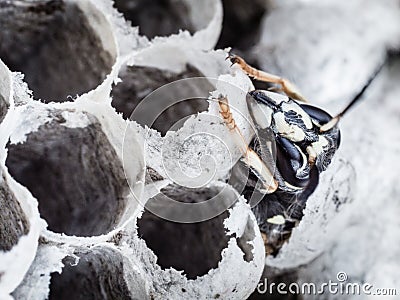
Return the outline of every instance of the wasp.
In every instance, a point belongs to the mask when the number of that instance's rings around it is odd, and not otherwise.
[[[278,90],[285,94],[279,94],[264,90],[252,90],[247,95],[247,105],[255,130],[254,136],[250,144],[246,143],[240,130],[236,124],[232,114],[227,97],[220,95],[218,99],[221,116],[240,147],[242,158],[235,168],[233,174],[246,182],[243,194],[248,200],[256,195],[262,199],[252,209],[257,219],[258,224],[263,237],[267,255],[276,256],[284,243],[288,240],[294,227],[301,221],[307,200],[316,188],[319,182],[320,173],[326,170],[340,144],[340,131],[338,127],[338,122],[359,97],[350,102],[344,110],[334,117],[322,109],[312,105],[306,100],[292,83],[286,79],[254,68],[249,65],[240,57],[229,53],[227,58],[234,64],[238,65],[248,76],[256,80],[279,85]],[[244,176],[243,167],[250,171]]]

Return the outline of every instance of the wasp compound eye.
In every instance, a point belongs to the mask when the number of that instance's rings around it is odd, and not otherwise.
[[[285,181],[294,186],[301,187],[307,186],[309,174],[309,167],[308,162],[306,156],[299,147],[295,146],[293,143],[286,139],[281,137],[277,137],[277,166],[280,173]]]

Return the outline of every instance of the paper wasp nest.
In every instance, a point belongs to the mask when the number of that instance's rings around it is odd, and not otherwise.
[[[254,88],[249,78],[225,60],[226,52],[214,49],[221,31],[223,6],[218,0],[196,1],[192,0],[146,1],[71,0],[47,1],[0,1],[0,176],[0,299],[246,299],[254,291],[264,271],[276,273],[308,263],[329,248],[338,230],[343,206],[353,198],[351,188],[354,171],[350,163],[338,156],[322,177],[319,187],[309,200],[303,221],[277,257],[265,259],[265,250],[256,219],[244,197],[229,182],[230,170],[241,155],[220,118],[217,104],[211,100],[220,93],[226,94],[235,108],[234,115],[248,142],[252,136],[245,99],[246,92]]]

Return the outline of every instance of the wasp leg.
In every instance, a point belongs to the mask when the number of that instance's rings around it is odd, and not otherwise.
[[[229,53],[227,58],[232,62],[232,65],[236,64],[249,76],[257,80],[270,83],[278,84],[282,87],[276,90],[283,91],[286,95],[295,100],[298,100],[304,102],[308,102],[306,98],[298,91],[296,86],[288,80],[284,78],[259,70],[247,64],[244,59],[238,56]]]
[[[278,183],[269,169],[258,155],[258,154],[251,149],[247,144],[240,130],[237,126],[234,119],[229,106],[228,99],[221,95],[217,98],[219,105],[220,109],[220,113],[226,125],[230,131],[234,135],[235,143],[240,147],[242,154],[244,163],[246,164],[261,181],[263,184],[265,193],[268,194],[272,193],[276,191],[278,187]]]

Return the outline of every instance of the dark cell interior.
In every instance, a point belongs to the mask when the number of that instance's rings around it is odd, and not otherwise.
[[[138,226],[139,236],[144,239],[147,245],[155,254],[158,258],[157,262],[164,270],[172,267],[177,270],[183,270],[188,279],[192,279],[207,274],[210,269],[217,268],[218,262],[222,259],[221,254],[222,250],[226,248],[229,238],[222,222],[229,216],[227,211],[209,220],[197,223],[179,223],[166,220],[157,216],[146,210],[143,215],[138,221]],[[193,190],[183,188],[179,191],[172,187],[162,190],[162,192],[177,201],[189,203],[206,201],[210,198],[216,195],[217,191],[212,189],[205,188]]]
[[[255,46],[259,38],[261,21],[266,12],[265,6],[266,7],[265,0],[252,0],[248,1],[236,0],[222,0],[224,13],[222,31],[218,42],[216,48],[220,48],[231,47],[235,50],[240,50],[241,55],[247,56],[246,55],[245,51]]]
[[[25,79],[33,93],[34,97],[46,101],[65,101],[70,96],[74,97],[90,90],[99,85],[111,70],[114,60],[110,53],[104,50],[100,40],[89,24],[82,12],[74,3],[57,0],[51,1],[0,1],[0,57],[12,71],[19,71],[25,74]]]
[[[224,13],[222,30],[215,49],[223,49],[228,47],[232,48],[232,53],[240,56],[245,59],[247,63],[256,68],[261,69],[258,61],[252,52],[259,41],[260,37],[262,22],[264,18],[268,13],[270,5],[264,0],[252,0],[248,1],[234,0],[224,0],[222,1]],[[261,81],[253,80],[253,83],[256,89],[270,89],[273,85]]]
[[[156,36],[167,36],[171,34],[178,33],[180,29],[187,30],[192,33],[195,31],[188,15],[188,9],[183,1],[169,0],[115,0],[115,7],[124,15],[125,19],[130,20],[133,26],[139,26],[139,33],[149,38],[152,38]]]
[[[66,258],[63,262],[65,266],[60,274],[52,272],[50,288],[49,299],[62,300],[68,300],[72,299],[77,300],[117,299],[124,299],[128,300],[132,299],[131,295],[123,276],[123,258],[121,254],[109,248],[96,248],[88,250],[81,250],[74,254],[79,257],[79,262],[75,266],[72,258]]]
[[[114,149],[101,129],[101,125],[96,121],[84,128],[69,128],[62,125],[65,121],[61,115],[55,114],[53,121],[39,127],[37,131],[30,133],[24,143],[14,144],[8,144],[8,155],[6,163],[10,173],[16,180],[28,188],[39,201],[39,210],[42,216],[48,223],[50,230],[70,235],[89,236],[103,234],[113,229],[125,207],[124,193],[128,190],[122,166]]]
[[[29,225],[25,215],[19,203],[12,192],[8,187],[6,178],[3,177],[0,186],[0,206],[1,210],[0,217],[0,251],[6,251],[10,250],[13,246],[17,244],[20,236],[27,234],[29,230]]]
[[[165,87],[156,94],[150,94],[159,88],[167,84],[178,80],[204,76],[200,71],[192,66],[188,65],[186,69],[180,73],[175,73],[151,67],[130,66],[125,68],[120,72],[119,76],[123,81],[115,86],[112,91],[113,100],[112,105],[118,112],[122,113],[125,119],[133,118],[143,125],[147,125],[165,134],[170,127],[180,128],[173,125],[186,117],[208,109],[208,104],[207,100],[209,93],[215,89],[206,79],[192,80],[183,82]],[[139,115],[132,114],[139,103],[146,97],[145,108]],[[166,101],[172,105],[165,110],[160,108],[160,104]],[[158,116],[153,122],[151,117],[146,118],[147,113],[153,114],[155,111]],[[141,117],[139,121],[137,117]]]

